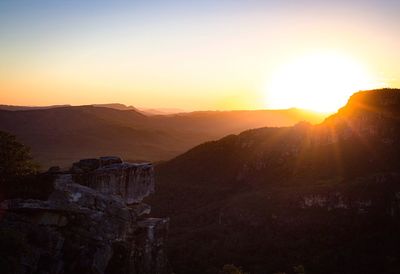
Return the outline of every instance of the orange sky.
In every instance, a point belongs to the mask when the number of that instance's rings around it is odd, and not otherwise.
[[[116,1],[111,4],[104,1],[56,1],[3,1],[0,5],[0,104],[26,105],[81,104],[118,102],[139,107],[171,107],[189,110],[224,109],[248,109],[314,106],[303,102],[300,94],[306,94],[305,86],[315,83],[312,77],[323,77],[326,86],[343,81],[336,72],[325,68],[323,62],[315,75],[310,77],[309,83],[296,83],[296,69],[283,74],[282,82],[293,81],[289,87],[298,87],[296,100],[287,100],[287,105],[280,103],[275,99],[281,90],[270,88],[281,68],[315,52],[334,52],[361,67],[368,77],[368,85],[355,81],[350,88],[359,89],[381,86],[399,87],[400,34],[398,13],[400,6],[396,1],[338,1],[328,4],[322,4],[318,1],[299,1],[295,4],[288,1],[248,1],[222,1],[217,4],[212,1],[203,1],[198,4],[176,1],[171,1],[168,5],[161,1],[155,1],[150,4],[138,1]],[[347,97],[349,91],[336,96]],[[285,96],[293,97],[290,92],[286,91]],[[321,93],[335,91],[322,89]],[[315,67],[310,73],[315,74]]]

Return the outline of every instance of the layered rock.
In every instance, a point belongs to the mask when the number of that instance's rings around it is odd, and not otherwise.
[[[145,273],[169,273],[168,265],[164,250],[168,227],[168,220],[159,218],[144,218],[150,211],[150,206],[140,202],[143,198],[154,191],[153,168],[151,164],[136,164],[124,163],[118,158],[112,157],[84,160],[74,165],[70,172],[55,174],[54,190],[47,200],[25,200],[19,199],[2,201],[1,208],[5,213],[0,224],[0,229],[5,229],[22,236],[26,248],[19,256],[19,265],[17,273]]]
[[[99,159],[86,159],[74,164],[71,170],[75,181],[87,186],[100,192],[105,194],[121,196],[127,204],[137,203],[142,201],[143,198],[154,192],[154,170],[151,164],[144,163],[140,164],[128,163],[124,163],[117,157],[103,157]]]

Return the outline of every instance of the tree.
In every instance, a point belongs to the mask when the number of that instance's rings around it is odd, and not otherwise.
[[[35,165],[32,159],[29,148],[22,144],[17,141],[15,136],[12,135],[5,132],[0,131],[0,184],[3,184],[7,181],[14,178],[29,175],[35,173],[37,169],[37,165]]]
[[[26,199],[47,199],[50,194],[54,191],[54,175],[50,173],[38,173],[38,165],[35,164],[30,153],[30,149],[16,140],[16,137],[10,134],[0,131],[0,202],[4,199],[13,199],[17,198]]]

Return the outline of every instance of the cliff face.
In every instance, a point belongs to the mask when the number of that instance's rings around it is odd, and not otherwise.
[[[72,170],[74,172],[73,176],[75,181],[94,189],[102,193],[112,195],[119,195],[128,204],[137,203],[141,202],[143,198],[154,192],[154,170],[152,164],[144,164],[124,163],[117,157],[102,157],[99,159],[86,159],[74,164]]]
[[[74,164],[70,172],[55,174],[54,190],[47,200],[25,200],[17,199],[4,201],[0,206],[4,213],[0,225],[0,229],[17,233],[25,248],[20,252],[17,265],[17,273],[146,273],[169,273],[168,265],[164,249],[168,228],[168,219],[156,218],[147,218],[143,216],[150,213],[150,206],[141,202],[143,198],[154,191],[154,175],[152,165],[123,163],[119,158],[113,157],[84,160]]]

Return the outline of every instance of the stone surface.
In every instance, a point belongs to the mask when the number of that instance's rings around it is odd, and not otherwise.
[[[93,158],[91,159],[83,159],[78,162],[73,164],[73,168],[77,168],[83,171],[92,171],[100,167],[100,159]]]
[[[150,273],[154,267],[154,263],[157,267],[159,269],[169,268],[166,259],[165,261],[166,256],[164,252],[163,246],[165,245],[164,241],[165,241],[167,235],[165,234],[168,229],[168,219],[162,218],[148,218],[138,222],[138,239],[140,248],[137,251],[136,256],[141,259],[142,263],[138,271],[142,273]]]
[[[22,236],[26,250],[19,254],[20,267],[11,273],[53,273],[57,274],[78,273],[136,273],[170,273],[164,249],[168,230],[168,219],[156,218],[143,218],[143,215],[150,214],[150,206],[139,202],[146,196],[154,191],[153,167],[149,164],[138,164],[120,163],[120,158],[114,157],[106,157],[99,160],[91,159],[83,160],[75,164],[69,173],[59,173],[54,182],[54,191],[47,200],[19,199],[3,201],[0,205],[1,211],[5,213],[0,222],[0,229],[5,229]],[[77,183],[82,181],[85,185]]]
[[[123,162],[121,158],[120,157],[112,156],[106,156],[104,157],[100,157],[100,162],[101,166],[107,166],[113,164],[119,164]]]
[[[154,170],[152,165],[147,163],[142,164],[122,163],[114,163],[86,172],[78,172],[74,174],[74,179],[81,184],[88,186],[102,193],[112,195],[117,195],[123,197],[128,204],[141,202],[143,198],[154,192]]]

